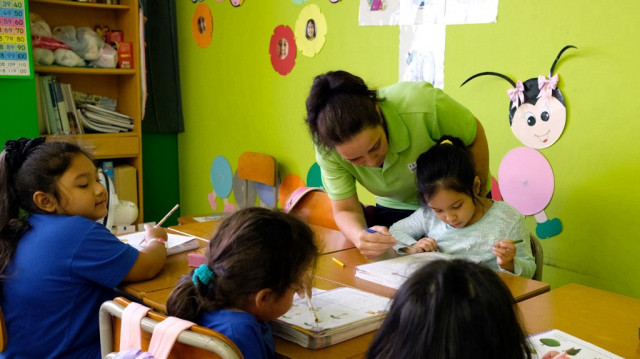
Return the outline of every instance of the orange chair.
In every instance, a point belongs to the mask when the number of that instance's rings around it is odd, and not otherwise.
[[[303,187],[297,189],[289,196],[284,205],[284,211],[297,216],[310,224],[316,225],[335,230],[340,230],[334,220],[331,202],[327,194],[322,188],[316,187]]]
[[[530,238],[532,254],[535,260],[536,266],[536,270],[532,279],[540,281],[542,279],[543,265],[543,249],[540,240],[534,235],[530,233]]]
[[[7,334],[5,322],[3,313],[1,307],[0,309],[0,338],[0,352],[4,352],[6,350],[7,346]]]
[[[189,358],[217,358],[228,359],[243,358],[242,354],[232,341],[220,333],[202,326],[194,326],[179,335],[169,355],[168,359]],[[107,359],[111,357],[116,349],[120,347],[120,320],[123,310],[131,302],[124,298],[118,297],[112,301],[108,301],[102,304],[99,315],[100,323],[100,336],[102,357]],[[156,324],[164,320],[168,316],[150,310],[141,322],[142,333],[141,344],[144,351],[148,350],[151,339],[151,335]]]
[[[250,152],[245,152],[240,155],[238,161],[237,174],[238,178],[245,181],[244,203],[248,203],[248,181],[258,182],[273,187],[274,203],[274,208],[277,207],[278,195],[278,174],[276,161],[272,156],[260,153]]]

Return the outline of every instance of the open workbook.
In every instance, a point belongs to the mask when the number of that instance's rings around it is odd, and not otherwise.
[[[451,255],[437,252],[425,252],[415,254],[402,256],[395,258],[356,266],[356,277],[385,286],[398,289],[414,271],[429,262],[440,259],[449,259],[453,258]]]
[[[325,291],[315,288],[313,290],[312,302],[319,320],[316,325],[313,314],[310,310],[305,299],[296,296],[290,310],[271,324],[274,334],[307,348],[318,349],[347,340],[379,328],[387,312],[390,299],[353,288],[342,287]]]
[[[529,340],[533,348],[532,352],[538,358],[542,358],[544,354],[553,350],[562,353],[569,350],[568,357],[575,359],[612,359],[617,358],[621,359],[623,358],[607,351],[595,345],[580,339],[574,336],[556,329],[543,332],[529,336]]]
[[[199,248],[200,245],[197,239],[198,238],[170,233],[168,233],[167,248],[167,255],[170,255],[183,252],[194,249]],[[145,232],[142,231],[119,236],[118,237],[121,241],[127,243],[135,248],[139,250],[145,247],[147,242],[145,240]]]

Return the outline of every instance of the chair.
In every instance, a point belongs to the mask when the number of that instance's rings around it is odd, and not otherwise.
[[[180,334],[170,353],[169,358],[214,358],[231,359],[242,358],[242,354],[232,341],[218,332],[201,326],[194,326]],[[102,357],[108,359],[112,357],[112,353],[120,348],[120,320],[123,310],[131,302],[121,297],[117,297],[112,301],[108,301],[102,304],[99,313],[101,350]],[[168,317],[155,311],[150,311],[141,321],[142,335],[142,350],[148,350],[152,333],[156,324]]]
[[[276,208],[278,199],[278,180],[277,165],[275,160],[272,156],[260,153],[250,152],[243,152],[240,156],[238,160],[237,174],[238,178],[245,181],[244,189],[248,189],[248,181],[258,182],[273,187],[274,203],[273,207]],[[245,190],[243,195],[245,196],[243,204],[249,202],[248,194],[249,190]]]
[[[340,230],[334,220],[331,202],[327,194],[322,188],[316,187],[301,187],[292,192],[283,206],[285,212],[295,215],[303,220],[307,223],[335,230]]]
[[[540,281],[542,277],[543,267],[543,249],[540,240],[534,235],[530,233],[530,240],[532,253],[535,260],[536,267],[536,271],[534,273],[533,279]]]
[[[5,351],[7,347],[7,334],[5,322],[3,313],[1,307],[0,310],[0,339],[0,353]]]

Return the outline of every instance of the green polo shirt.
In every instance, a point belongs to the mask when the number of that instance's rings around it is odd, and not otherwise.
[[[418,156],[428,150],[442,135],[451,135],[459,138],[468,146],[474,141],[476,134],[476,118],[469,110],[429,83],[402,82],[379,90],[379,96],[385,100],[378,104],[387,123],[389,147],[382,168],[354,165],[344,159],[334,150],[326,153],[316,145],[316,159],[321,169],[322,181],[325,189],[332,200],[346,199],[356,194],[356,181],[376,196],[377,204],[390,208],[416,210],[419,206],[417,196],[415,165]]]

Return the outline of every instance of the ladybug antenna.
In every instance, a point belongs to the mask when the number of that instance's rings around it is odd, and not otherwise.
[[[570,48],[573,48],[577,49],[577,47],[572,45],[568,45],[561,49],[560,51],[552,65],[549,73],[549,77],[553,76],[553,74],[555,67],[557,64],[560,58],[563,53],[564,52]]]
[[[496,76],[504,79],[510,83],[515,89],[516,85],[516,84],[512,79],[505,75],[495,72],[482,72],[472,76],[467,79],[460,85],[461,87],[471,80],[480,76],[489,75]]]

